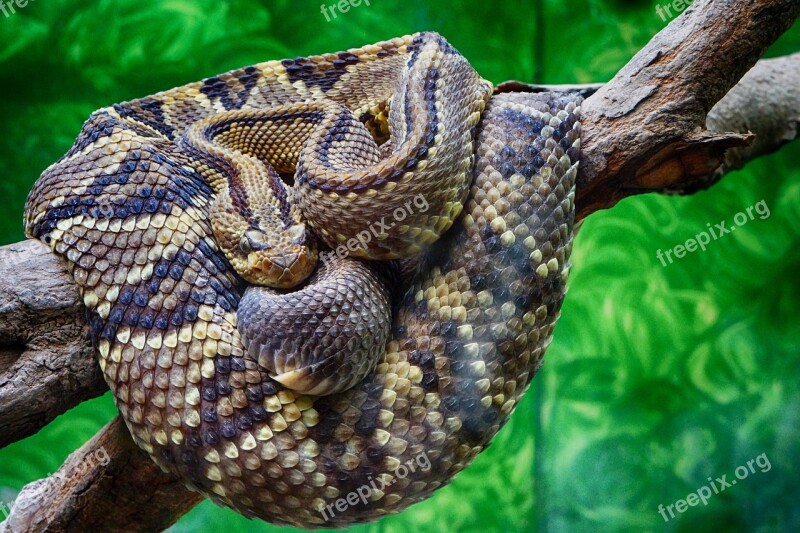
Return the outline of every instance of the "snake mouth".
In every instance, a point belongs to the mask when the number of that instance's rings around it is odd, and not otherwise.
[[[238,241],[238,246],[233,252],[232,266],[247,281],[252,284],[277,289],[291,289],[305,281],[315,269],[318,257],[316,243],[301,223],[286,228],[283,232],[269,233],[257,227],[251,227],[242,234]]]
[[[249,283],[279,289],[289,289],[295,287],[307,279],[313,271],[317,262],[317,253],[315,249],[308,246],[290,246],[283,249],[269,248],[250,252],[246,258],[246,267],[239,272]]]

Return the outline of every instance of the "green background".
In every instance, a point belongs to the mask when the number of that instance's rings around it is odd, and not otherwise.
[[[711,529],[734,531],[800,531],[798,473],[800,466],[800,357],[797,331],[800,312],[800,142],[728,176],[711,190],[687,198],[637,197],[587,219],[576,242],[570,291],[543,368],[507,426],[472,466],[430,499],[399,515],[352,529],[358,531],[688,531]],[[125,0],[103,1],[34,0],[8,19],[0,14],[0,200],[0,245],[23,239],[21,220],[25,196],[40,172],[68,149],[91,110],[256,62],[345,49],[424,29],[439,31],[469,58],[478,71],[495,83],[508,79],[556,83],[606,81],[666,23],[656,15],[654,2],[545,0],[542,15],[527,2],[372,0],[326,23],[318,1]],[[114,416],[115,410],[108,394],[70,411],[33,437],[0,451],[0,500],[10,502],[23,485],[56,470],[63,459]],[[772,216],[755,220],[666,268],[656,260],[656,250],[670,248],[723,219],[729,226],[735,214],[764,199]],[[755,474],[666,523],[657,511],[725,473],[730,481],[735,468],[765,452],[772,470]],[[272,531],[274,526],[248,520],[205,501],[177,523],[171,531]],[[771,57],[800,51],[800,25],[796,26],[770,50]],[[537,20],[544,30],[540,48],[535,51]]]

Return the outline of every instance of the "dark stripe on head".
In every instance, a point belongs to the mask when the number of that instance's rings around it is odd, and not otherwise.
[[[113,118],[105,111],[100,111],[92,114],[84,124],[79,135],[70,149],[59,161],[62,161],[82,151],[100,138],[109,136],[113,133],[114,127],[119,125],[119,121],[115,118]]]
[[[247,102],[251,90],[257,85],[258,81],[261,76],[261,72],[255,66],[248,66],[248,67],[231,72],[232,79],[227,82],[218,77],[212,77],[203,81],[200,91],[208,97],[212,101],[216,99],[220,101],[225,109],[230,110],[240,109]],[[235,86],[237,83],[241,84],[241,88],[237,92]]]
[[[281,220],[285,227],[290,227],[293,223],[290,212],[291,212],[291,206],[288,197],[285,184],[283,182],[280,176],[272,167],[268,166],[267,169],[270,189],[280,205],[280,212]]]
[[[166,123],[162,108],[162,102],[155,99],[142,99],[120,104],[116,104],[112,107],[119,113],[122,118],[129,118],[140,122],[152,128],[168,138],[173,141],[175,133],[173,129]]]
[[[182,151],[191,159],[192,157],[197,161],[201,161],[211,168],[225,177],[230,197],[235,208],[245,219],[250,220],[253,216],[248,200],[248,195],[238,171],[230,160],[197,148],[190,142],[180,142]],[[206,139],[211,142],[212,140],[208,129],[203,132]]]
[[[319,68],[321,64],[304,57],[283,60],[282,64],[286,70],[291,83],[298,81],[302,81],[306,86],[310,87],[317,86],[324,92],[328,92],[346,72],[348,67],[356,64],[360,61],[359,57],[349,52],[340,52],[336,56],[330,63],[331,66],[323,70]]]
[[[233,89],[224,81],[217,77],[212,77],[203,81],[200,91],[213,101],[218,99],[226,110],[238,109],[242,106],[244,102],[237,98],[238,102],[233,100]]]

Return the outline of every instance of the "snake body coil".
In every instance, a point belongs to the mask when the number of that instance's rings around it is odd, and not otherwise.
[[[199,155],[196,143],[182,144],[183,133],[205,117],[326,99],[345,105],[373,93],[369,86],[390,77],[397,89],[351,112],[375,140],[382,160],[394,158],[401,142],[385,139],[387,95],[402,94],[391,105],[417,98],[438,67],[432,63],[423,71],[419,88],[397,76],[433,41],[444,54],[458,54],[436,34],[419,34],[337,54],[261,64],[150,97],[94,112],[68,154],[44,172],[29,196],[25,214],[27,235],[44,240],[65,259],[87,306],[103,373],[134,439],[164,470],[178,474],[190,487],[247,516],[304,527],[336,526],[375,519],[426,498],[471,462],[505,422],[529,384],[550,341],[564,295],[572,239],[574,185],[580,144],[579,99],[548,93],[495,95],[487,105],[476,128],[464,135],[451,133],[458,110],[439,113],[441,93],[433,90],[422,107],[406,106],[400,131],[423,131],[436,152],[449,150],[457,138],[458,158],[471,180],[462,215],[414,268],[402,269],[385,346],[365,377],[345,391],[321,397],[294,392],[276,380],[242,340],[242,314],[240,307],[256,288],[246,289],[210,222],[221,196],[206,155]],[[321,306],[352,308],[353,295],[371,286],[363,312],[369,312],[390,296],[381,266],[326,265],[296,297],[297,316],[310,321]],[[251,332],[255,344],[268,345],[295,321],[284,311],[272,313],[271,332]],[[394,257],[385,243],[416,249],[405,230],[378,240],[378,256]],[[312,223],[316,235],[331,247],[350,231],[325,220],[327,234]],[[367,207],[366,194],[379,194],[403,204],[389,181],[370,184],[380,192],[355,194],[354,203]],[[455,217],[458,186],[452,191],[431,194],[432,202]],[[370,494],[343,510],[334,504],[366,485]],[[387,168],[404,169],[399,179],[418,167],[401,158]],[[422,223],[440,234],[451,223],[443,218]],[[297,158],[295,148],[269,162],[281,173],[280,158]],[[326,282],[332,285],[314,296],[302,292]],[[336,280],[352,274],[358,282],[348,288]],[[379,285],[363,284],[371,269]],[[303,196],[310,206],[323,192]],[[339,199],[334,214],[350,209]],[[413,468],[424,455],[429,468]],[[314,165],[299,162],[298,175]],[[247,313],[264,317],[258,304]],[[346,273],[333,275],[326,269],[344,268]],[[230,147],[247,141],[225,138]],[[281,152],[276,136],[270,153]]]

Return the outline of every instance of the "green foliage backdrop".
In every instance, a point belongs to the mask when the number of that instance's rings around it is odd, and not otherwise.
[[[800,143],[736,172],[709,191],[685,198],[639,197],[587,219],[576,242],[570,291],[544,366],[510,422],[473,465],[431,499],[401,514],[353,531],[688,531],[714,529],[733,531],[800,531],[798,472],[800,468],[800,355],[797,331],[800,312]],[[132,0],[33,0],[9,17],[0,16],[0,198],[0,245],[22,239],[21,220],[25,196],[39,173],[67,150],[91,110],[259,61],[339,50],[425,29],[440,31],[486,76],[495,82],[511,79],[557,83],[607,80],[666,23],[656,14],[654,1],[544,0],[541,16],[530,2],[371,0],[327,23],[318,1]],[[115,410],[108,394],[68,412],[33,437],[0,451],[0,501],[10,503],[23,485],[56,470],[63,459],[114,416]],[[663,268],[655,253],[670,248],[723,219],[730,225],[735,214],[763,199],[771,210],[768,219],[757,218],[701,250]],[[725,473],[732,480],[734,469],[763,453],[771,465],[666,523],[656,509],[674,502]],[[179,521],[170,531],[273,531],[273,526],[249,520],[205,502]],[[800,51],[800,27],[796,26],[769,51],[772,56]],[[537,19],[544,32],[540,53],[534,54]]]

